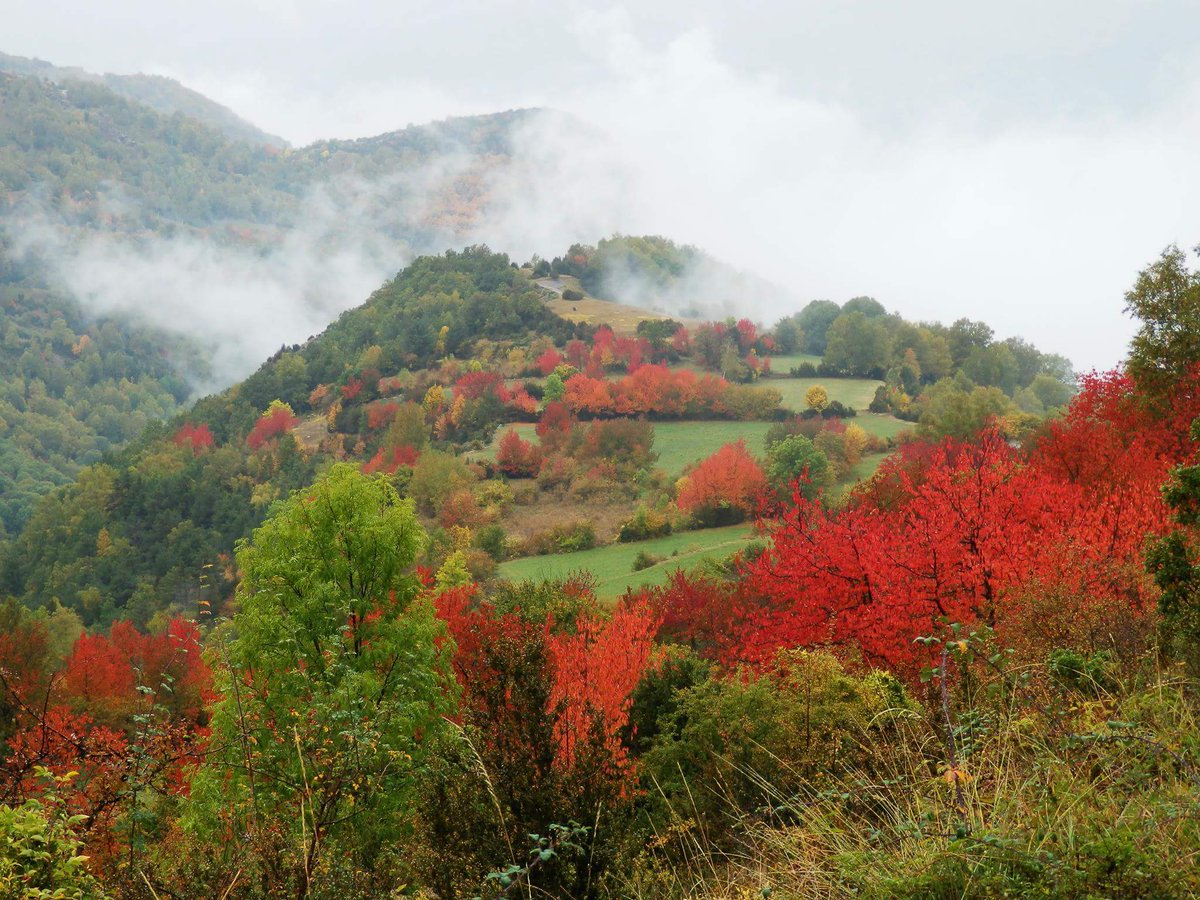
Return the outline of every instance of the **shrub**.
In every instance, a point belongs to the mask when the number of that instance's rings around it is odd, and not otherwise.
[[[664,557],[654,555],[642,550],[635,557],[632,564],[632,572],[638,572],[651,567],[663,561]]]
[[[45,806],[37,800],[29,800],[19,807],[0,805],[0,895],[5,897],[46,898],[73,898],[77,900],[101,900],[105,895],[100,885],[88,872],[85,866],[88,857],[81,854],[82,846],[75,832],[87,817],[82,815],[68,817]],[[57,778],[62,782],[70,779]]]
[[[661,536],[669,535],[672,531],[672,524],[668,516],[664,513],[649,510],[643,505],[639,505],[634,517],[628,522],[621,526],[618,536],[620,542],[635,542]]]
[[[584,295],[582,292],[568,288],[563,291],[562,296],[562,300],[572,302],[584,300]]]
[[[822,417],[826,419],[839,418],[848,418],[857,416],[856,410],[851,407],[846,406],[839,401],[834,400],[829,403],[820,413]]]
[[[748,451],[743,440],[726,445],[702,462],[680,481],[677,503],[680,510],[690,513],[699,523],[706,525],[724,524],[740,521],[753,512],[767,491],[767,480],[761,468]]]
[[[525,548],[528,555],[544,555],[575,552],[581,550],[590,549],[596,545],[596,538],[593,525],[586,520],[573,523],[557,526],[534,535],[527,540]]]
[[[507,556],[507,535],[503,527],[498,524],[491,524],[478,529],[475,533],[473,541],[474,546],[484,551],[496,562],[502,562]]]

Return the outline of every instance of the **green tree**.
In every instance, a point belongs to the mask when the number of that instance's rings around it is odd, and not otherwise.
[[[244,575],[237,594],[240,606],[223,644],[218,682],[222,698],[213,710],[213,750],[195,777],[186,826],[198,836],[222,843],[228,866],[254,866],[268,895],[284,891],[303,898],[318,881],[332,889],[346,859],[354,872],[381,873],[381,854],[404,830],[416,776],[429,743],[453,705],[444,633],[429,603],[417,599],[418,583],[410,570],[426,539],[409,500],[401,499],[385,477],[367,477],[348,465],[337,465],[311,487],[292,494],[237,552]]]
[[[961,317],[952,324],[945,334],[955,368],[961,367],[974,350],[986,348],[991,344],[994,332],[986,323]]]
[[[792,481],[807,476],[807,482],[801,481],[799,488],[802,495],[810,499],[814,498],[820,490],[832,484],[833,475],[827,456],[808,438],[802,435],[792,435],[772,445],[768,453],[767,476],[780,496],[789,496]]]
[[[82,847],[77,832],[87,817],[68,814],[52,789],[45,802],[29,800],[19,807],[0,805],[0,897],[28,900],[102,900],[107,896],[100,885],[86,869],[87,857],[81,854]],[[52,779],[62,785],[71,780],[67,775]],[[53,777],[45,770],[40,771],[45,778]]]
[[[989,387],[997,387],[1010,396],[1021,384],[1021,371],[1019,362],[1008,345],[1001,343],[974,350],[962,366],[963,373],[978,385]]]
[[[952,437],[961,440],[971,440],[992,421],[1014,412],[1014,405],[1000,389],[993,387],[975,387],[960,374],[959,379],[943,379],[928,389],[923,398],[924,409],[919,420],[918,435],[925,440],[938,440],[945,437]]]
[[[1132,289],[1125,294],[1126,311],[1141,321],[1141,326],[1131,342],[1128,370],[1143,391],[1156,400],[1165,400],[1174,386],[1200,362],[1200,270],[1188,271],[1186,255],[1173,244],[1153,263],[1140,273]],[[1200,245],[1192,251],[1200,256]]]
[[[546,403],[560,401],[565,394],[565,385],[562,377],[557,372],[553,372],[546,377],[543,392],[543,397]]]
[[[826,337],[828,329],[841,313],[841,308],[836,302],[825,300],[815,300],[806,305],[804,309],[793,317],[796,324],[803,332],[804,339],[802,346],[805,351],[812,354],[824,355],[826,347]]]
[[[775,326],[772,332],[774,338],[777,351],[782,354],[791,354],[798,350],[804,338],[804,334],[800,327],[796,324],[795,317],[783,317]]]
[[[861,312],[869,318],[885,317],[887,313],[886,308],[876,300],[868,296],[860,296],[848,300],[842,307],[842,313]]]
[[[880,375],[888,366],[891,359],[891,336],[886,322],[879,318],[868,318],[863,312],[853,311],[841,315],[830,325],[826,338],[825,363],[835,368],[851,374],[870,376]]]

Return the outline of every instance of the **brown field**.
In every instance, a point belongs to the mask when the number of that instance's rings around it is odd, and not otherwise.
[[[523,540],[557,526],[568,525],[584,520],[592,523],[599,545],[614,542],[621,526],[631,518],[636,510],[636,501],[624,499],[579,500],[564,494],[555,494],[541,491],[532,480],[523,479],[511,481],[515,494],[529,487],[536,491],[536,502],[526,505],[515,503],[501,522],[510,538]]]
[[[539,279],[537,283],[546,289],[551,296],[546,300],[548,306],[557,314],[570,321],[595,325],[608,324],[617,335],[635,335],[638,322],[666,318],[664,314],[593,297],[584,292],[577,279],[571,276],[563,276],[551,287],[551,279]],[[585,294],[584,300],[564,302],[559,295],[562,289],[575,289]]]

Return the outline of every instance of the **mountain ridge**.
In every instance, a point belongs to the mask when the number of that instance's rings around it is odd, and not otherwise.
[[[22,57],[0,52],[0,72],[19,75],[30,75],[55,83],[81,81],[103,85],[124,98],[140,103],[166,115],[177,113],[188,116],[219,130],[230,139],[281,148],[289,146],[289,141],[264,131],[227,107],[167,76],[141,73],[129,74],[104,73],[98,74],[76,66],[62,66],[37,58]]]

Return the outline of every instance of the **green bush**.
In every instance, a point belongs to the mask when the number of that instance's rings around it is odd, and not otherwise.
[[[503,527],[497,524],[483,526],[475,532],[473,545],[485,552],[496,562],[502,562],[507,556],[507,535]]]
[[[665,514],[649,510],[643,505],[639,505],[634,517],[620,528],[618,535],[618,540],[625,543],[641,541],[651,538],[665,536],[672,533],[672,524],[670,520]]]
[[[663,560],[663,557],[657,556],[649,553],[643,550],[638,552],[633,561],[632,566],[632,571],[638,572],[656,565]]]
[[[574,552],[593,548],[596,544],[596,538],[594,528],[590,522],[580,521],[571,524],[561,525],[533,535],[526,543],[526,552],[530,555],[544,555]]]
[[[30,800],[18,807],[0,805],[0,897],[37,900],[99,900],[107,896],[85,867],[87,857],[80,853],[81,845],[75,830],[86,820],[85,816],[66,816],[36,800]]]

